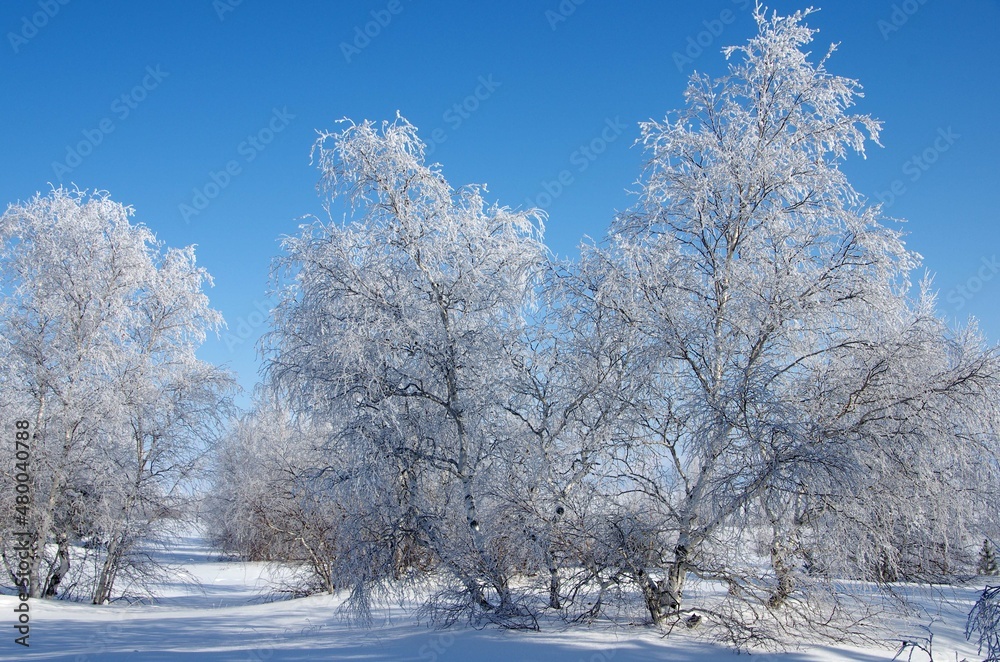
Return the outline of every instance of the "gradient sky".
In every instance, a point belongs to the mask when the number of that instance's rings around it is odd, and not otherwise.
[[[337,118],[391,120],[398,111],[416,125],[452,184],[486,183],[490,198],[512,207],[541,206],[548,210],[547,241],[556,253],[572,256],[585,234],[600,239],[615,211],[627,208],[643,161],[636,124],[682,106],[682,93],[691,71],[723,72],[722,46],[743,43],[754,31],[747,0],[671,1],[550,0],[465,3],[416,0],[266,2],[262,0],[4,0],[0,5],[0,79],[6,91],[0,133],[0,204],[14,203],[59,183],[109,191],[170,246],[197,244],[199,260],[216,279],[208,295],[227,320],[230,330],[201,349],[203,359],[230,365],[248,390],[257,380],[256,340],[264,329],[268,268],[281,236],[294,233],[305,215],[323,215],[309,152],[319,129],[336,129]],[[998,168],[1000,88],[1000,3],[996,0],[830,0],[807,22],[820,30],[813,47],[818,57],[832,41],[841,44],[828,69],[860,80],[866,91],[858,109],[884,120],[883,149],[872,145],[867,159],[853,158],[844,167],[856,188],[905,220],[909,246],[924,256],[924,267],[935,275],[941,313],[958,324],[974,314],[991,343],[1000,339],[1000,229]],[[768,6],[786,13],[809,5],[781,0]]]

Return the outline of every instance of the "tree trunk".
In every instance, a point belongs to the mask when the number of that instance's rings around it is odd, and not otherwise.
[[[770,521],[772,536],[769,552],[772,569],[775,575],[775,585],[767,601],[768,606],[775,609],[781,607],[791,595],[795,586],[793,571],[794,567],[792,556],[795,550],[799,547],[798,540],[796,518],[792,518],[783,525],[782,520],[772,509],[765,498],[762,502],[764,510]]]
[[[553,547],[552,539],[556,534],[556,529],[563,513],[565,512],[563,506],[558,506],[555,511],[555,514],[549,527],[549,540],[546,547],[545,554],[545,560],[549,575],[549,607],[560,610],[561,606],[560,592],[561,584],[558,565]]]
[[[41,514],[41,522],[33,533],[31,564],[29,570],[29,596],[33,598],[41,598],[45,596],[48,571],[42,572],[46,545],[52,532],[54,512],[62,486],[61,470],[56,470],[48,497],[45,504],[45,509]]]
[[[93,604],[98,605],[103,604],[109,600],[113,585],[114,577],[118,568],[119,543],[116,536],[109,543],[107,553],[99,575],[97,585],[93,597]]]
[[[61,467],[53,473],[52,482],[45,509],[40,514],[40,522],[33,530],[29,529],[32,535],[30,540],[31,554],[30,558],[28,595],[32,598],[39,598],[43,596],[43,581],[41,575],[41,567],[44,556],[44,550],[51,528],[52,518],[61,485],[60,477],[61,473]],[[32,446],[36,455],[41,436],[40,432],[46,409],[46,397],[42,395],[36,415],[35,426],[32,437]]]
[[[789,555],[786,544],[776,533],[770,547],[770,557],[772,568],[775,574],[776,585],[768,600],[768,606],[772,608],[780,608],[790,596],[794,588],[794,580]]]
[[[56,557],[57,564],[48,580],[44,593],[44,597],[55,597],[57,592],[58,586],[70,569],[70,553],[68,539],[65,534],[60,534],[58,538],[58,547]]]
[[[645,580],[642,586],[644,601],[651,618],[653,624],[659,623],[664,617],[660,603],[659,588],[656,581],[646,575]]]
[[[682,533],[674,550],[674,560],[670,567],[666,584],[662,590],[661,601],[665,601],[665,605],[671,612],[679,609],[682,601],[684,584],[686,579],[689,554],[689,537],[686,533]]]
[[[555,563],[551,549],[546,554],[546,558],[549,574],[549,607],[556,609],[561,609],[560,588],[560,579],[558,569]]]

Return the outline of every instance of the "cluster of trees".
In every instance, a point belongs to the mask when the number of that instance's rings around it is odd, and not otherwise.
[[[15,464],[4,471],[0,493],[3,575],[30,597],[71,597],[100,603],[141,590],[155,569],[148,554],[164,523],[177,516],[191,492],[188,480],[207,452],[206,440],[216,434],[233,382],[227,373],[194,357],[196,348],[221,322],[220,315],[209,307],[203,288],[211,282],[208,274],[196,265],[193,247],[166,250],[146,227],[129,223],[132,210],[101,195],[60,188],[8,208],[0,218],[0,405],[6,431],[17,420],[27,421],[30,435]]]
[[[543,213],[488,204],[481,188],[449,186],[408,121],[350,123],[316,141],[322,192],[349,220],[308,224],[285,241],[273,275],[278,303],[262,347],[266,369],[252,409],[232,422],[215,448],[215,478],[206,513],[217,544],[242,558],[295,563],[302,571],[292,591],[347,591],[358,616],[400,590],[429,589],[428,616],[446,624],[462,618],[533,629],[543,607],[577,619],[640,610],[655,623],[715,624],[743,643],[804,620],[846,633],[836,612],[847,578],[885,583],[997,572],[990,539],[998,539],[1000,354],[971,327],[953,330],[937,315],[930,281],[910,282],[920,259],[840,172],[843,160],[878,138],[879,122],[851,111],[859,86],[807,58],[806,12],[770,17],[757,10],[758,34],[743,47],[728,49],[729,73],[720,79],[692,76],[682,112],[640,126],[648,157],[636,206],[614,219],[605,242],[584,245],[578,261],[557,261],[543,244]],[[108,196],[60,188],[9,208],[0,218],[0,402],[5,420],[30,422],[30,459],[0,486],[3,571],[32,597],[69,596],[105,603],[149,578],[149,546],[192,497],[192,484],[227,416],[232,377],[195,357],[195,349],[223,322],[202,291],[212,281],[189,249],[167,249]],[[989,594],[970,628],[996,622],[995,594]]]
[[[879,122],[850,111],[860,87],[808,58],[805,13],[769,17],[757,10],[758,34],[743,47],[728,49],[729,74],[719,79],[693,75],[682,112],[640,126],[649,158],[636,206],[615,219],[605,242],[585,245],[577,262],[555,261],[544,245],[542,213],[488,205],[478,187],[451,188],[409,122],[359,123],[320,136],[315,149],[329,203],[351,215],[344,223],[316,221],[285,241],[273,275],[279,302],[263,346],[266,374],[254,407],[220,446],[211,518],[220,545],[247,558],[300,562],[305,590],[346,590],[360,615],[396,588],[428,582],[436,591],[427,608],[444,623],[462,617],[533,628],[539,604],[583,618],[640,605],[654,622],[723,624],[740,641],[828,608],[844,577],[884,582],[938,579],[976,571],[980,540],[998,535],[1000,355],[971,327],[954,331],[937,315],[931,283],[909,279],[920,259],[840,172],[842,160],[878,139]],[[829,610],[812,622],[833,623]]]

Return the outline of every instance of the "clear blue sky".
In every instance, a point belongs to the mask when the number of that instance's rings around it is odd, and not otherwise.
[[[451,184],[486,183],[493,198],[510,206],[543,205],[549,213],[547,237],[553,250],[571,256],[583,235],[601,237],[615,211],[631,205],[630,189],[643,161],[636,123],[681,106],[686,77],[695,69],[719,74],[725,66],[719,48],[744,42],[755,27],[743,0],[673,1],[548,0],[469,3],[408,0],[361,2],[267,2],[260,0],[99,1],[95,0],[5,0],[0,6],[0,74],[6,94],[0,131],[0,204],[22,200],[59,182],[107,190],[170,246],[197,244],[199,260],[216,278],[209,297],[230,323],[229,335],[207,342],[202,358],[232,366],[247,389],[256,381],[255,342],[261,331],[268,267],[281,235],[295,232],[302,216],[322,213],[309,153],[318,129],[335,129],[338,117],[390,119],[399,111],[418,127]],[[1000,10],[997,0],[829,0],[809,23],[821,30],[814,45],[818,56],[831,41],[842,44],[829,69],[861,80],[867,94],[859,108],[885,121],[884,149],[872,148],[867,160],[853,159],[845,167],[858,190],[891,203],[888,213],[908,220],[909,246],[922,254],[941,294],[940,311],[954,321],[976,315],[991,342],[1000,339],[1000,217],[995,199],[1000,186],[998,117]],[[807,5],[779,0],[769,5],[785,13]]]

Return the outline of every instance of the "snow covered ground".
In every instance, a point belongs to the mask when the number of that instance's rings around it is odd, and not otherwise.
[[[199,536],[192,534],[179,540],[166,559],[182,568],[173,583],[164,585],[156,605],[100,606],[53,601],[31,601],[30,649],[14,644],[12,609],[18,603],[13,596],[0,596],[0,613],[6,614],[5,640],[0,643],[0,661],[21,659],[89,661],[118,660],[227,660],[257,662],[268,660],[378,660],[591,662],[672,660],[678,662],[747,660],[721,647],[682,635],[665,638],[649,627],[561,627],[551,622],[540,632],[513,632],[459,628],[438,631],[418,622],[412,609],[395,609],[379,613],[378,623],[370,629],[350,625],[336,614],[337,596],[318,596],[263,604],[260,596],[269,590],[267,567],[261,564],[217,561],[217,553],[206,547]],[[964,620],[978,590],[973,587],[918,591],[924,612],[899,626],[899,636],[927,635],[920,625],[933,623],[935,660],[980,660],[962,634]],[[780,654],[754,654],[752,659],[779,662],[854,660],[861,662],[892,659],[895,651],[888,648],[854,649],[805,644],[801,650]],[[925,661],[928,656],[919,653],[911,659]]]

